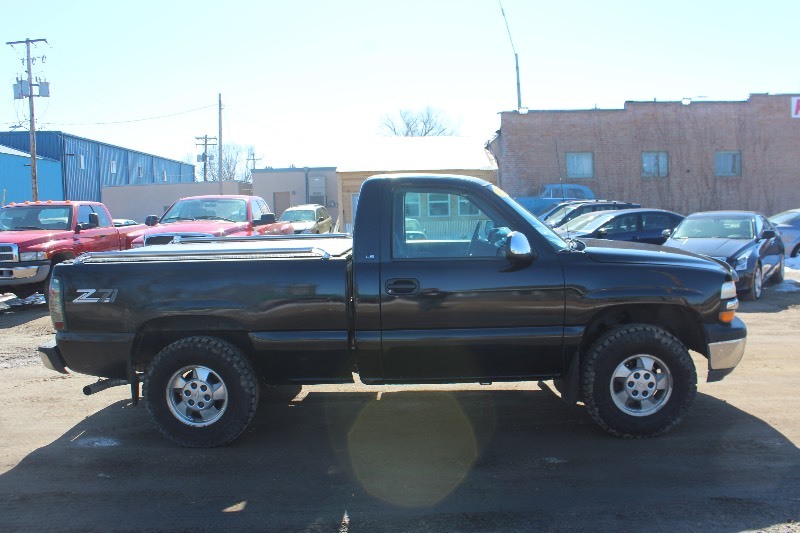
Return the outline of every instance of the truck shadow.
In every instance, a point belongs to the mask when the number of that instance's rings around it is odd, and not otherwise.
[[[567,406],[547,390],[533,384],[522,390],[412,390],[387,388],[338,392],[308,386],[293,398],[282,390],[265,394],[253,424],[232,446],[216,449],[180,449],[165,441],[150,427],[144,407],[119,401],[78,423],[54,442],[27,455],[17,466],[0,476],[0,530],[72,529],[108,530],[183,529],[339,531],[419,530],[432,531],[608,530],[659,529],[729,530],[758,529],[799,518],[800,454],[794,444],[765,422],[709,395],[699,394],[693,410],[678,430],[657,439],[627,440],[610,437],[596,427],[583,408]]]

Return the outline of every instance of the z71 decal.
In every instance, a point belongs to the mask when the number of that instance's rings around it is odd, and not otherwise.
[[[118,291],[117,289],[77,289],[77,292],[81,295],[73,300],[73,303],[113,303],[117,297]]]

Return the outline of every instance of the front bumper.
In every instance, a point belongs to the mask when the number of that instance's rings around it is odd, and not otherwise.
[[[0,286],[11,286],[32,284],[42,282],[46,279],[50,271],[51,266],[50,262],[32,262],[30,263],[15,263],[13,267],[6,264],[0,265]]]
[[[742,359],[745,350],[747,330],[743,321],[736,316],[730,325],[714,324],[705,326],[706,335],[708,344],[708,382],[719,381],[732,372]]]

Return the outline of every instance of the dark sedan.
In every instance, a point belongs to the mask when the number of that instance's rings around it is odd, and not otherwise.
[[[683,220],[683,216],[673,212],[657,209],[637,208],[612,211],[603,211],[587,213],[576,218],[557,228],[556,232],[563,237],[578,238],[593,238],[636,242],[652,244],[662,244],[666,239],[663,232],[674,228]]]
[[[705,255],[726,262],[734,268],[738,275],[737,289],[743,299],[755,300],[761,297],[764,279],[770,279],[776,283],[784,280],[784,244],[774,226],[762,214],[745,211],[715,211],[695,213],[686,217],[670,236],[664,245]]]

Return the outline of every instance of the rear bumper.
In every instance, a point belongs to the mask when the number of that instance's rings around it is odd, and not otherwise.
[[[135,334],[130,333],[77,334],[65,332],[58,332],[53,341],[39,347],[44,367],[67,374],[67,368],[75,372],[99,377],[127,379],[128,375],[128,363]]]
[[[728,326],[717,324],[705,326],[708,343],[708,373],[707,382],[719,381],[732,372],[742,359],[745,350],[747,330],[745,325],[738,317]]]
[[[55,338],[47,343],[38,347],[43,364],[47,368],[67,375],[66,366],[58,348]]]

